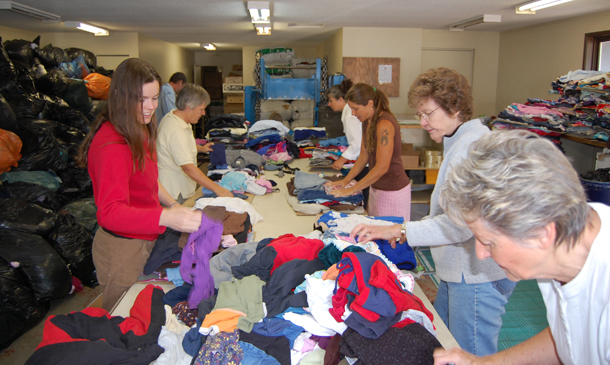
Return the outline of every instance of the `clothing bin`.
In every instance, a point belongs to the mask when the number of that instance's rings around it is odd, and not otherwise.
[[[603,182],[587,180],[580,178],[581,182],[584,188],[587,195],[588,200],[592,202],[599,202],[610,206],[610,182]]]

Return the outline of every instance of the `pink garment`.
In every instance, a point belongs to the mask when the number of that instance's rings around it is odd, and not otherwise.
[[[323,185],[325,192],[330,195],[333,190],[342,189],[338,186],[334,186],[332,187],[327,185]],[[344,188],[349,188],[354,186],[357,182],[356,180],[353,180],[349,182]],[[352,196],[357,195],[362,193],[359,191],[351,195]]]
[[[208,141],[206,139],[202,139],[196,138],[195,140],[197,145],[203,145],[207,144]]]
[[[281,153],[276,153],[271,155],[270,158],[271,159],[275,161],[288,161],[292,160],[292,157],[286,152],[279,152]]]
[[[370,186],[368,206],[368,213],[372,216],[390,216],[403,217],[407,223],[410,221],[411,193],[411,186],[410,182],[407,186],[400,190],[396,191],[390,191],[378,190]]]
[[[266,188],[266,192],[269,193],[273,192],[273,187],[270,181],[267,180],[263,178],[261,178],[257,180],[256,179],[255,183],[262,186]]]
[[[563,113],[556,110],[545,107],[537,106],[532,106],[521,104],[512,104],[511,106],[516,109],[520,112],[524,114],[537,115],[556,115],[563,118]]]
[[[234,237],[233,235],[224,235],[222,236],[221,245],[223,248],[227,248],[232,247],[237,245],[238,243]]]

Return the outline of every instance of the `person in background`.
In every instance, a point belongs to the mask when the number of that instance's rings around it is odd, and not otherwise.
[[[343,125],[343,129],[348,142],[348,148],[342,153],[341,157],[333,163],[332,168],[339,171],[347,161],[356,161],[359,155],[362,142],[362,126],[360,121],[352,114],[352,110],[344,99],[345,95],[353,85],[351,80],[345,79],[340,84],[331,86],[326,92],[326,96],[329,100],[328,104],[334,112],[342,112],[341,119]]]
[[[196,124],[205,113],[205,109],[210,101],[209,95],[203,87],[190,83],[185,85],[179,93],[176,100],[176,108],[166,115],[160,125],[157,140],[157,149],[159,173],[159,180],[167,190],[171,197],[182,203],[195,194],[198,184],[214,192],[220,197],[233,197],[232,192],[213,182],[197,167],[197,152],[209,152],[213,142],[202,146],[196,144],[191,125]]]
[[[411,86],[408,95],[409,106],[417,110],[416,116],[420,121],[422,128],[430,134],[431,139],[444,145],[444,159],[439,169],[437,183],[431,195],[430,213],[420,221],[382,227],[357,225],[351,233],[352,238],[358,236],[359,241],[367,241],[381,238],[392,241],[395,246],[397,240],[401,243],[407,242],[411,247],[422,246],[431,246],[431,252],[440,281],[434,306],[441,318],[462,348],[477,355],[486,355],[496,353],[499,333],[502,325],[501,317],[505,312],[504,308],[516,284],[507,278],[503,270],[492,259],[476,261],[475,238],[469,229],[452,222],[441,207],[439,200],[440,188],[456,164],[465,158],[469,146],[477,140],[487,138],[490,131],[479,119],[471,119],[473,112],[473,102],[470,84],[466,78],[454,70],[440,67],[428,70],[418,76]]]
[[[549,327],[533,337],[515,346],[491,356],[478,358],[459,349],[435,350],[435,364],[610,364],[610,231],[610,207],[601,203],[589,203],[577,173],[563,153],[551,142],[529,131],[515,130],[511,131],[496,131],[472,144],[468,156],[453,168],[441,190],[442,207],[451,219],[470,228],[476,238],[476,255],[481,260],[494,259],[511,280],[538,279],[538,284],[545,303]]]
[[[353,167],[344,179],[328,184],[341,188],[333,191],[334,196],[348,196],[370,186],[367,212],[373,216],[394,216],[403,217],[406,221],[410,221],[411,189],[410,180],[406,174],[401,159],[401,135],[399,126],[389,107],[389,100],[383,92],[367,84],[359,83],[350,88],[344,98],[347,102],[353,113],[362,123],[362,142],[360,154]],[[368,163],[370,171],[352,187],[346,187],[348,183],[361,173]]]
[[[155,140],[157,132],[157,123],[153,120],[159,94],[160,78],[156,70],[145,61],[135,58],[124,60],[116,69],[111,82],[108,103],[95,121],[80,148],[77,160],[80,167],[87,168],[91,178],[99,228],[94,237],[92,252],[98,280],[103,290],[102,308],[110,311],[119,299],[137,280],[143,269],[158,236],[168,227],[178,231],[192,233],[199,229],[202,219],[201,211],[193,211],[178,204],[166,191],[158,181]]]
[[[157,109],[156,110],[156,117],[159,124],[167,113],[176,108],[176,96],[180,91],[187,83],[187,79],[185,74],[181,72],[176,72],[170,77],[169,82],[162,86]]]

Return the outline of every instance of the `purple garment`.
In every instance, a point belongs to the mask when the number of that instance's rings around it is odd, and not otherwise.
[[[201,225],[198,231],[190,234],[187,244],[182,253],[180,268],[180,273],[184,281],[193,285],[188,297],[188,304],[191,309],[195,309],[201,300],[205,300],[214,293],[214,283],[209,264],[212,255],[219,247],[223,230],[222,224],[209,218],[203,213]]]

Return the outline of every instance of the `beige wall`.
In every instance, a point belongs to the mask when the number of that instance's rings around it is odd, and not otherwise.
[[[138,46],[138,34],[133,32],[122,33],[116,32],[110,32],[109,36],[96,37],[92,34],[80,31],[78,32],[68,32],[46,33],[41,34],[41,47],[51,43],[54,47],[67,48],[73,47],[84,49],[89,51],[96,55],[98,65],[110,70],[114,69],[125,59],[132,57],[139,57]]]
[[[336,72],[342,72],[343,44],[343,29],[340,29],[336,32],[318,47],[318,53],[317,57],[323,58],[321,57],[327,56],[328,75],[331,75]]]
[[[343,57],[388,57],[401,58],[400,71],[400,96],[389,98],[391,110],[396,114],[404,114],[414,112],[408,107],[407,100],[407,92],[413,80],[419,75],[421,66],[422,33],[422,29],[408,28],[343,28]]]
[[[597,13],[515,30],[500,33],[500,54],[498,68],[498,87],[496,107],[498,113],[511,103],[524,103],[529,98],[557,99],[548,93],[552,82],[569,71],[582,68],[584,41],[585,33],[610,30],[610,11]]]
[[[0,36],[3,42],[10,40],[18,39],[33,40],[40,34],[32,32],[11,28],[0,26]],[[42,43],[41,46],[45,46]]]
[[[472,32],[468,31],[460,32],[455,32],[440,30],[423,30],[422,43],[422,47],[434,49],[470,49],[474,50],[474,59],[472,85],[473,89],[474,107],[474,116],[484,115],[489,116],[497,115],[495,106],[496,100],[500,32]]]
[[[138,41],[139,57],[154,66],[159,73],[164,83],[168,81],[171,75],[176,72],[184,72],[189,82],[193,82],[193,68],[195,59],[194,52],[189,51],[178,46],[154,38],[139,34]]]

